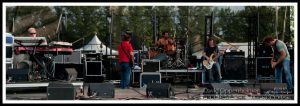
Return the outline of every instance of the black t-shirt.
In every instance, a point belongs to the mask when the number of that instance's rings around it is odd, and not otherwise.
[[[206,47],[204,51],[209,58],[211,54],[215,52],[218,53],[219,53],[219,50],[217,46],[215,47]]]

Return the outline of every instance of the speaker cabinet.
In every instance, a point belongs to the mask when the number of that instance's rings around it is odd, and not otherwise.
[[[86,67],[85,65],[86,73],[85,75],[88,76],[101,76],[102,74],[102,61],[86,61],[85,63]]]
[[[85,66],[86,64],[85,68],[86,70],[84,78],[84,82],[91,83],[100,83],[104,81],[104,76],[102,74],[102,61],[86,61],[85,64],[86,62]]]
[[[143,59],[142,62],[142,72],[159,72],[160,70],[160,60],[156,59]]]
[[[76,92],[74,87],[71,83],[55,82],[50,82],[47,88],[47,99],[50,100],[75,100],[75,98]]]
[[[63,80],[67,80],[68,78],[68,74],[69,76],[68,72],[64,69],[69,68],[75,68],[75,70],[77,73],[77,78],[83,79],[85,70],[84,65],[85,64],[80,64],[66,63],[67,64],[61,63],[55,63],[55,78]]]
[[[23,82],[28,81],[28,75],[29,69],[8,69],[6,75],[7,80],[9,80],[13,82]]]
[[[256,75],[256,79],[267,78],[271,78],[273,76],[274,78],[275,74],[275,70],[271,68],[271,61],[272,57],[257,57],[256,60],[256,68],[257,70]]]
[[[121,69],[120,66],[121,68],[119,61],[119,59],[118,58],[110,59],[105,58],[105,59],[102,60],[103,66],[103,74],[107,75],[106,76],[106,78],[104,79],[109,80],[119,80],[122,78],[120,77],[122,76],[118,75]]]
[[[150,83],[161,83],[161,73],[155,72],[144,72],[140,74],[140,86],[141,88],[144,87],[148,87],[146,86]]]
[[[170,96],[174,96],[174,92],[171,86],[171,84],[167,83],[149,83],[146,89],[146,96],[148,97],[163,98],[170,98]]]
[[[65,68],[65,69],[68,74],[67,81],[76,81],[77,77],[77,72],[75,68]]]
[[[115,87],[113,83],[86,83],[83,85],[88,86],[88,91],[87,95],[90,96],[94,97],[109,98],[114,98],[115,94]]]
[[[262,44],[260,44],[258,49],[257,56],[260,57],[271,57],[273,52],[272,47],[270,46],[266,46]]]
[[[223,81],[224,80],[246,80],[246,69],[245,58],[243,57],[224,57],[224,62],[223,60],[224,67],[224,71],[225,72],[221,73]]]

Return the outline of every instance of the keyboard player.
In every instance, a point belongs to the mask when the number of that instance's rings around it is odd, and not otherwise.
[[[44,56],[44,54],[42,53],[33,53],[35,54],[31,54],[30,60],[31,59],[34,65],[33,67],[35,68],[34,70],[42,71],[41,72],[41,76],[40,74],[41,79],[45,79],[49,78],[50,80],[54,80],[55,78],[54,74],[55,72],[54,67],[54,63],[52,59],[48,57]],[[31,27],[31,28],[28,29],[28,36],[31,37],[35,37],[33,38],[37,37],[37,33],[36,29]],[[39,43],[38,46],[40,45]]]
[[[46,37],[38,37],[34,28],[29,28],[28,31],[28,35],[25,37],[15,37],[15,41],[14,45],[16,57],[19,54],[29,54],[27,55],[31,57],[29,59],[32,64],[32,68],[30,69],[34,69],[29,74],[29,80],[32,81],[42,79],[53,79],[54,81],[55,75],[54,64],[53,59],[55,58],[50,58],[44,55],[45,54],[51,54],[54,56],[53,57],[59,54],[62,54],[67,55],[72,54],[73,50],[71,47],[72,45],[71,43],[58,41],[53,41],[48,44],[47,41]]]

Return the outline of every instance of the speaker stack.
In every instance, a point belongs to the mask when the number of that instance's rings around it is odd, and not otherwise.
[[[244,52],[226,52],[224,55],[224,59],[223,61],[224,67],[224,71],[225,72],[221,73],[223,81],[224,80],[246,80],[246,66]]]

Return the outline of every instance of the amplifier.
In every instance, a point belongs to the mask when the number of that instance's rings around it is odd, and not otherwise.
[[[63,55],[64,59],[63,57],[64,61],[62,62],[67,63],[72,63],[77,64],[81,64],[81,55],[82,55],[81,51],[72,51],[74,52],[70,55]]]
[[[272,57],[257,57],[256,60],[256,70],[257,68],[256,72],[257,70],[256,75],[256,79],[265,78],[263,77],[267,78],[271,78],[275,76],[275,70],[271,68],[271,61]]]
[[[85,53],[86,59],[86,61],[101,61],[102,59],[102,54],[100,53],[87,53],[86,55]]]
[[[258,50],[257,49],[258,53],[257,51],[257,57],[271,57],[273,52],[272,47],[270,46],[266,46],[262,44],[260,44]]]
[[[223,80],[246,80],[247,75],[245,58],[243,57],[225,57],[223,61],[224,71],[224,73],[222,73]]]
[[[144,72],[140,74],[140,88],[145,87],[147,87],[147,84],[152,83],[161,83],[161,73],[157,72]]]
[[[85,63],[86,68],[85,66],[86,72],[86,74],[84,75],[89,76],[102,76],[102,61],[87,61],[85,62],[86,64]]]
[[[143,59],[142,62],[142,72],[159,72],[160,70],[160,60],[156,59]]]
[[[230,51],[232,52],[225,52],[224,57],[225,58],[236,58],[234,57],[240,58],[241,57],[245,57],[245,52],[242,51],[238,52]]]

